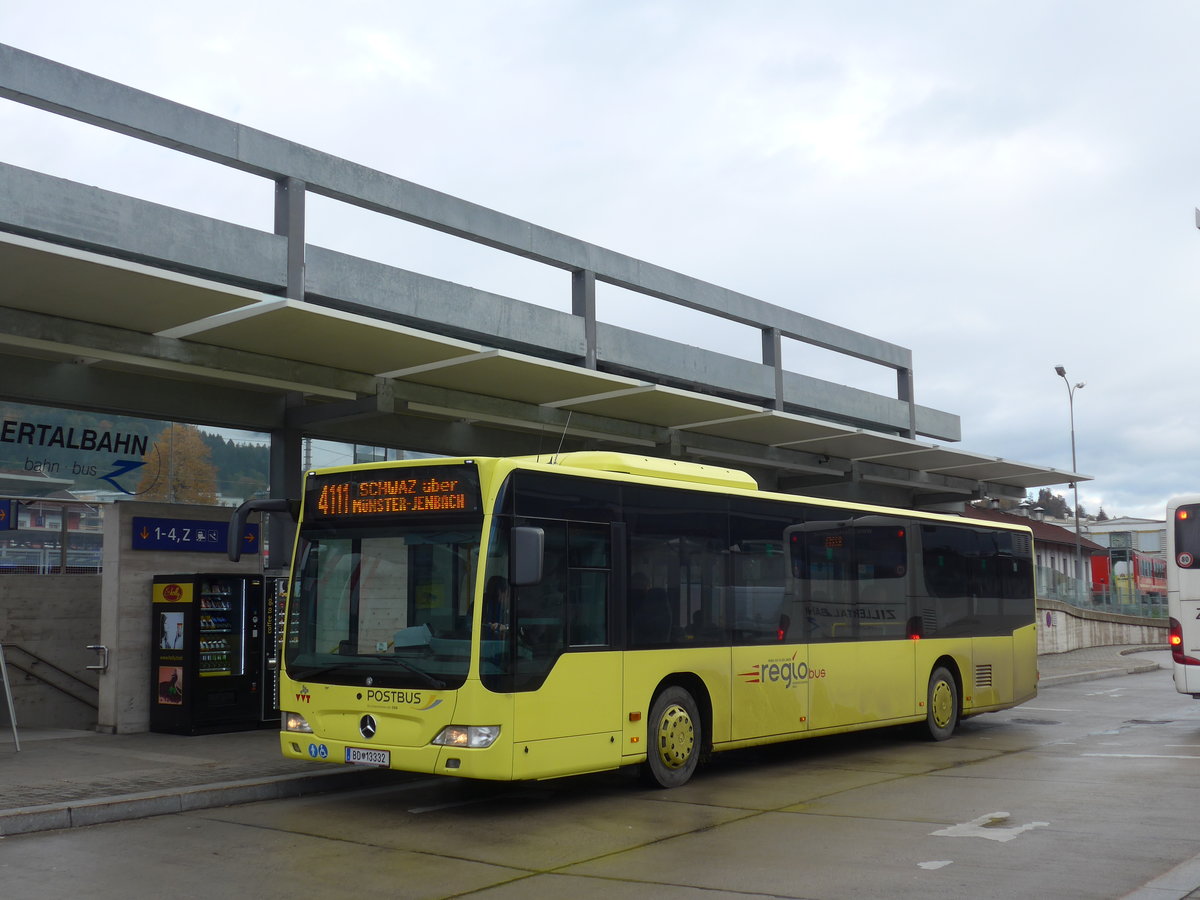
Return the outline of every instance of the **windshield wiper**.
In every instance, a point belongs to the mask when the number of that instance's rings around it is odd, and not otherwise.
[[[347,667],[347,663],[342,663],[335,665],[314,667],[310,670],[301,668],[296,670],[289,670],[288,675],[293,679],[299,681],[305,681],[331,672],[340,670]]]
[[[375,659],[402,667],[416,675],[432,687],[436,689],[444,689],[446,684],[430,674],[398,657],[387,655],[374,654],[369,656],[369,658]]]
[[[360,669],[373,664],[371,661],[381,661],[400,666],[415,675],[428,685],[439,690],[446,688],[446,684],[437,678],[399,658],[383,655],[359,655],[334,665],[316,667],[310,670],[302,669],[289,672],[290,677],[298,681],[309,680],[336,671],[355,669]]]

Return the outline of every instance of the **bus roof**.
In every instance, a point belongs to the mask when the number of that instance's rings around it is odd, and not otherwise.
[[[758,490],[759,486],[756,480],[746,472],[734,469],[662,458],[649,457],[612,451],[577,451],[546,456],[522,457],[517,459],[555,464],[573,468],[641,476],[747,490]]]

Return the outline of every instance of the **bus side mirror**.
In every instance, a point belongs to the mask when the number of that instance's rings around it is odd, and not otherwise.
[[[541,582],[543,575],[544,547],[544,531],[541,527],[515,526],[511,532],[511,583],[515,586],[535,585]]]
[[[239,562],[241,553],[240,539],[249,515],[255,512],[287,512],[294,520],[298,518],[298,503],[284,499],[255,499],[244,502],[232,513],[227,539],[227,555],[231,562]]]

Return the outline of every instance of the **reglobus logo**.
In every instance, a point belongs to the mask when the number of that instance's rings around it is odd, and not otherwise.
[[[738,674],[749,684],[758,683],[780,683],[786,688],[791,688],[807,680],[812,680],[826,677],[826,670],[811,668],[806,661],[796,661],[798,653],[789,658],[769,660],[754,666],[749,671]]]

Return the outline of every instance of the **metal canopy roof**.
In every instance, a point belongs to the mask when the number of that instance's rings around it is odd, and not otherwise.
[[[848,481],[857,469],[872,468],[862,480],[900,483],[917,473],[1023,489],[1087,479],[1082,475],[992,457],[857,428],[473,343],[297,300],[292,300],[11,234],[0,234],[0,306],[30,314],[28,328],[1,330],[0,345],[17,354],[77,360],[82,354],[95,366],[147,371],[183,381],[233,382],[253,390],[303,393],[316,411],[340,408],[328,401],[363,398],[371,381],[390,384],[405,398],[401,409],[377,408],[380,414],[404,413],[437,418],[488,421],[519,430],[545,430],[547,423],[525,407],[571,413],[564,433],[608,440],[617,445],[655,445],[630,433],[606,434],[605,421],[667,429],[673,445],[703,458],[740,461],[780,470],[825,471]],[[190,363],[161,351],[175,342],[237,353]],[[352,389],[320,379],[321,368],[364,377]],[[302,368],[257,371],[254,361],[291,360]],[[137,342],[119,342],[113,335],[149,336],[158,340],[139,352]],[[521,406],[487,409],[471,398],[488,398]],[[807,465],[789,450],[808,455],[821,465]],[[33,327],[47,322],[54,339]]]
[[[301,301],[289,300],[263,295],[258,303],[156,332],[159,337],[183,339],[247,352],[370,374],[377,374],[398,369],[407,365],[423,366],[477,353],[478,346],[366,317],[332,310]]]
[[[265,295],[72,248],[9,234],[0,235],[0,293],[4,307],[134,330],[153,333],[260,302]]]

